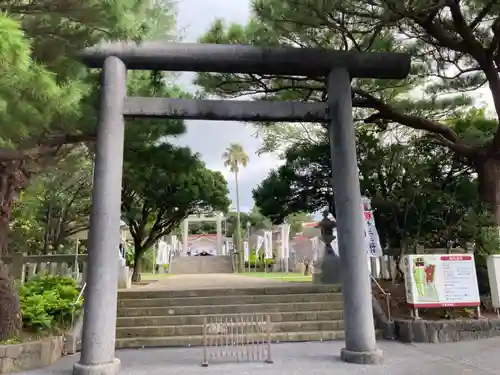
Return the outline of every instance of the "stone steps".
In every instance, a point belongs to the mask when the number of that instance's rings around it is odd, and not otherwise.
[[[203,335],[198,335],[196,336],[181,336],[159,337],[143,337],[135,338],[117,339],[116,344],[116,348],[120,349],[127,348],[160,347],[175,347],[198,346],[203,346]],[[271,333],[271,342],[294,342],[317,341],[322,341],[339,340],[344,339],[344,330],[338,330],[336,331],[315,331],[285,332],[275,332]],[[263,336],[251,336],[250,334],[249,339],[257,340]]]
[[[212,324],[222,317],[224,324],[233,322],[238,323],[243,316],[255,314],[268,314],[272,323],[271,340],[275,342],[300,341],[317,341],[339,339],[343,339],[343,303],[339,286],[292,285],[288,285],[257,288],[231,289],[181,290],[160,291],[148,290],[120,291],[117,315],[116,348],[154,347],[159,346],[195,346],[203,344],[203,325],[206,319]],[[260,323],[248,322],[248,318],[244,318],[249,326]],[[263,332],[257,338],[262,339]]]
[[[333,285],[316,285],[305,283],[296,283],[292,285],[288,284],[273,286],[266,286],[255,288],[231,288],[209,289],[177,290],[136,289],[120,290],[118,293],[119,300],[128,299],[168,298],[187,297],[203,297],[226,296],[247,296],[268,295],[301,294],[324,293],[341,293],[341,286]]]
[[[119,317],[133,317],[156,316],[189,315],[240,314],[249,314],[267,312],[285,312],[308,311],[321,311],[338,310],[342,309],[343,302],[301,302],[299,303],[277,303],[255,304],[216,305],[194,306],[171,306],[165,307],[139,308],[119,308],[117,315]]]
[[[216,256],[181,256],[173,258],[169,267],[171,273],[178,274],[203,274],[226,273],[233,273],[231,258],[228,256],[214,255]]]
[[[200,297],[196,298],[190,297],[158,298],[145,298],[123,299],[118,301],[118,308],[150,308],[166,306],[187,306],[226,305],[233,305],[241,302],[242,296],[234,295],[236,296],[222,296]],[[300,294],[268,295],[244,296],[245,304],[287,303],[314,302],[342,301],[342,296],[339,294],[329,293],[313,293],[309,294]]]
[[[121,317],[117,319],[117,328],[137,327],[148,326],[161,326],[184,325],[202,325],[205,319],[212,321],[219,315],[180,315],[182,316],[172,315],[174,316],[130,317]],[[268,313],[272,322],[315,321],[324,321],[328,320],[335,321],[344,319],[342,310],[332,310],[328,311],[313,311],[291,312],[282,312]],[[229,319],[237,320],[240,315],[235,314],[233,315],[224,315]]]
[[[118,339],[144,337],[159,337],[182,336],[195,336],[203,334],[203,325],[172,325],[168,326],[150,326],[136,327],[118,328],[116,334]],[[302,331],[335,331],[344,329],[343,321],[293,321],[291,322],[278,322],[272,323],[272,332],[279,333],[286,333]]]

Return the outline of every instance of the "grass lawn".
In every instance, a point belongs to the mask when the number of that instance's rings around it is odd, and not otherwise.
[[[287,273],[281,272],[271,272],[267,273],[263,272],[245,272],[240,274],[242,275],[254,277],[266,278],[286,282],[299,282],[303,283],[312,282],[312,275],[308,275],[306,276],[301,273],[297,273],[291,272]]]
[[[141,273],[141,280],[144,281],[158,280],[166,278],[172,276],[172,274],[164,273],[166,274],[159,273],[161,274],[155,273],[157,274],[149,273]]]
[[[306,276],[305,277],[302,273],[298,273],[290,272],[291,273],[271,272],[267,273],[263,272],[246,272],[239,274],[242,275],[249,276],[253,277],[266,278],[284,282],[296,282],[305,283],[312,282],[312,275]],[[161,274],[145,273],[141,273],[141,281],[151,281],[165,279],[165,278],[173,276],[172,274]]]

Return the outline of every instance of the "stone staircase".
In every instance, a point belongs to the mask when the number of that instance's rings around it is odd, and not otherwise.
[[[175,290],[167,291],[140,290],[119,292],[117,319],[116,348],[195,346],[203,345],[203,323],[205,317],[211,318],[221,314],[237,319],[238,314],[269,313],[273,325],[271,337],[273,342],[316,341],[344,339],[342,301],[339,286],[297,285],[242,289]]]
[[[224,256],[216,255],[214,256],[179,256],[172,259],[169,272],[173,274],[202,274],[225,273],[233,273],[233,270],[230,256]]]

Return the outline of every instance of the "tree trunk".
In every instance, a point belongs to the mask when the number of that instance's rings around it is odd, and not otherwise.
[[[7,267],[2,263],[1,258],[7,255],[8,247],[8,234],[9,234],[13,202],[17,197],[20,190],[24,187],[27,180],[27,173],[24,171],[22,163],[15,161],[9,162],[0,162],[0,341],[16,336],[21,328],[22,323],[19,298],[14,282],[10,276]]]
[[[497,226],[500,226],[500,160],[490,158],[476,163],[476,171],[478,175],[479,185],[479,194],[483,201],[489,205],[494,221]]]
[[[304,276],[308,276],[312,273],[310,271],[311,269],[309,261],[305,262],[304,263]]]
[[[236,235],[237,241],[236,248],[238,252],[238,272],[244,272],[244,257],[242,245],[241,228],[240,208],[239,199],[239,192],[238,173],[236,170],[235,172],[236,197],[237,219],[237,230]]]
[[[142,261],[142,252],[137,250],[137,248],[136,247],[134,258],[134,265],[132,277],[132,282],[139,282],[141,281]]]

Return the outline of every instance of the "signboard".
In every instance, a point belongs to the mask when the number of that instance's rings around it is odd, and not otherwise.
[[[474,258],[472,255],[460,255],[435,254],[431,255],[409,255],[404,258],[405,277],[406,297],[409,305],[414,308],[460,307],[465,307],[480,306],[480,300]]]

